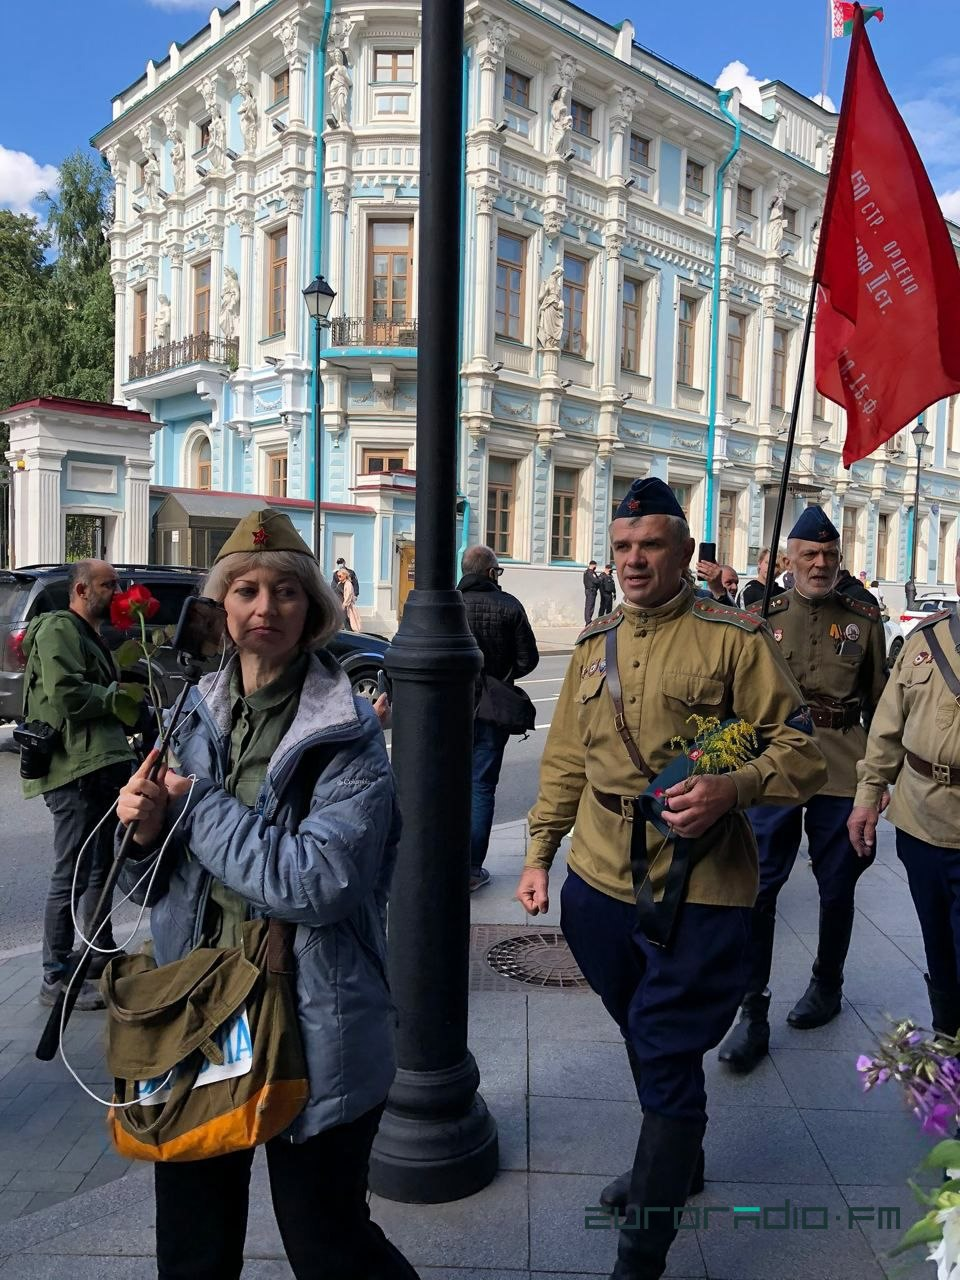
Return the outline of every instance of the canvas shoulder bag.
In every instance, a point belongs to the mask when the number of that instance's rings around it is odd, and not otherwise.
[[[108,1125],[115,1148],[123,1157],[152,1161],[185,1161],[205,1159],[257,1146],[285,1131],[307,1103],[309,1086],[291,979],[295,972],[292,944],[295,927],[279,921],[258,919],[243,924],[243,947],[229,949],[197,948],[181,960],[158,967],[145,954],[116,956],[105,969],[102,984],[107,1010],[106,1062],[114,1081],[114,1105],[108,1114]]]

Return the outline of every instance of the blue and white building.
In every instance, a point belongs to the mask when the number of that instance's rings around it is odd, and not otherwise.
[[[536,622],[575,622],[581,615],[580,573],[588,558],[607,559],[606,528],[612,508],[635,475],[658,474],[675,487],[699,536],[710,516],[720,556],[743,572],[753,566],[769,532],[837,118],[779,81],[762,86],[760,112],[648,52],[629,19],[614,27],[563,0],[470,0],[466,28],[463,310],[460,435],[461,540],[493,544]],[[419,6],[409,1],[238,0],[183,45],[176,45],[113,101],[113,120],[96,137],[116,179],[116,215],[110,235],[117,306],[115,400],[154,419],[154,507],[187,489],[195,510],[225,493],[260,494],[283,503],[310,537],[316,448],[320,441],[325,560],[344,556],[361,578],[361,613],[394,624],[411,579],[415,542],[417,311],[418,234]],[[804,388],[791,502],[822,501],[843,533],[845,563],[885,582],[903,581],[909,571],[915,453],[907,432],[846,473],[841,467],[842,413],[815,393],[810,375]],[[954,401],[927,412],[917,580],[950,581],[960,510],[960,421]],[[314,340],[300,290],[321,273],[337,292],[315,370]],[[188,546],[159,532],[153,556],[169,562]],[[740,146],[717,182],[739,126]],[[320,373],[320,423],[312,411]],[[718,359],[710,361],[715,314]]]

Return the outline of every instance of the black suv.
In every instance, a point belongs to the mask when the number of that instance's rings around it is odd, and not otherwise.
[[[29,624],[39,613],[68,608],[70,565],[43,565],[0,571],[0,723],[18,720],[22,713],[24,656],[22,646]],[[122,590],[136,583],[147,587],[161,605],[150,626],[172,628],[178,619],[185,598],[198,593],[205,571],[179,567],[114,565]],[[377,676],[390,642],[375,635],[342,631],[326,646],[347,673],[356,694],[372,700],[376,695]],[[182,678],[173,650],[161,647],[153,656],[154,674],[162,689],[164,705],[170,705],[178,692]],[[111,649],[117,649],[132,633],[118,630],[106,622],[100,634]],[[124,673],[135,678],[146,679],[146,671]]]

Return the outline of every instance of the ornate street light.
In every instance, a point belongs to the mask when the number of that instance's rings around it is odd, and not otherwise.
[[[320,418],[321,396],[321,384],[319,368],[321,345],[321,329],[327,325],[330,311],[337,294],[321,274],[301,291],[308,313],[315,323],[314,399],[313,415],[314,435],[314,496],[315,506],[314,529],[314,554],[323,567],[323,545],[321,509],[322,475],[322,424]]]
[[[913,514],[913,530],[910,573],[905,589],[908,607],[914,604],[916,596],[916,586],[915,577],[917,552],[919,536],[919,509],[921,462],[923,449],[930,434],[924,423],[924,416],[921,412],[916,425],[910,432],[915,443],[917,460]]]

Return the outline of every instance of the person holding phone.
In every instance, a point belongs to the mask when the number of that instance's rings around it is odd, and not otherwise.
[[[718,564],[716,560],[716,543],[700,543],[697,567],[697,577],[706,583],[707,591],[703,594],[736,608],[736,593],[738,585],[737,575],[732,566]]]
[[[295,925],[297,1007],[310,1084],[309,1101],[287,1132],[265,1144],[272,1198],[287,1257],[297,1280],[377,1275],[387,1280],[416,1280],[416,1272],[371,1220],[366,1197],[369,1154],[395,1070],[394,1009],[387,984],[385,918],[399,827],[393,778],[378,718],[367,701],[354,697],[346,674],[323,646],[341,627],[341,606],[311,552],[286,516],[265,508],[243,519],[224,545],[202,591],[224,606],[230,657],[223,672],[205,676],[190,694],[171,742],[171,765],[149,782],[152,754],[121,792],[117,813],[122,823],[138,822],[134,844],[152,851],[176,822],[150,917],[157,965],[183,958],[194,946],[237,947],[245,919],[271,916]],[[158,1276],[231,1280],[242,1272],[253,1149],[203,1160],[155,1165]],[[136,862],[122,874],[129,888],[138,877]]]

